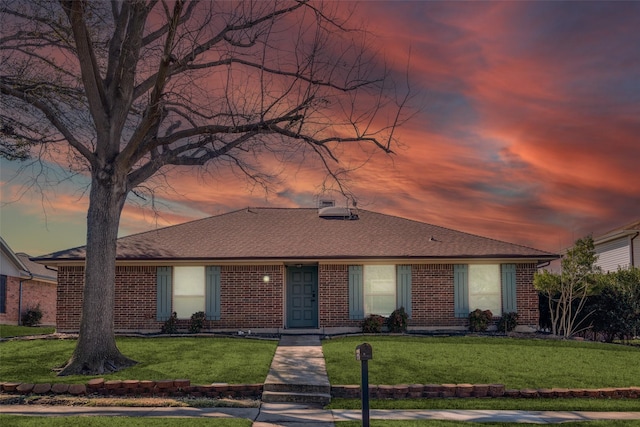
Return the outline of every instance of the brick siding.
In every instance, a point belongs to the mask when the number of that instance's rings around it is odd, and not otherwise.
[[[348,271],[348,265],[322,264],[318,268],[319,298],[319,323],[321,327],[360,327],[361,321],[349,319]]]
[[[39,307],[43,315],[40,324],[46,326],[53,326],[56,322],[56,284],[43,282],[35,280],[24,280],[22,283],[22,312],[24,313],[27,309]],[[20,317],[19,309],[20,291],[20,277],[7,276],[6,313],[0,313],[0,323],[7,324],[18,325]]]
[[[454,280],[452,264],[419,264],[412,266],[412,316],[408,324],[409,326],[428,327],[444,327],[467,326],[467,318],[455,318],[454,313]]]
[[[77,331],[79,328],[82,300],[83,267],[79,267],[59,266],[58,271],[57,302],[57,314],[56,323],[58,332],[68,332]]]
[[[208,322],[206,327],[217,328],[236,328],[240,329],[261,328],[280,328],[284,326],[284,281],[285,267],[281,265],[266,265],[262,266],[221,266],[221,320]],[[263,279],[266,274],[270,280],[266,283]]]
[[[537,327],[539,321],[538,294],[533,285],[533,281],[534,273],[537,271],[536,264],[531,263],[529,264],[516,264],[516,288],[517,300],[518,324],[523,325],[527,325],[533,327]]]
[[[282,265],[258,265],[254,266],[221,266],[221,320],[205,321],[204,329],[228,329],[283,328],[285,321],[285,281],[286,267]],[[468,319],[454,317],[453,264],[413,264],[412,269],[412,316],[409,322],[410,327],[452,327],[467,326]],[[115,330],[159,331],[163,323],[156,320],[156,266],[118,266],[116,272],[116,295]],[[319,264],[318,269],[319,291],[319,327],[359,327],[361,321],[349,320],[348,265],[338,264]],[[62,332],[77,331],[79,327],[82,293],[83,267],[70,267],[60,266],[58,273],[58,293],[57,322],[58,330]],[[538,321],[538,296],[532,285],[536,264],[517,264],[516,271],[519,324],[535,326]],[[190,320],[182,319],[179,323],[179,328],[186,328]],[[267,275],[271,278],[267,283],[262,279]]]

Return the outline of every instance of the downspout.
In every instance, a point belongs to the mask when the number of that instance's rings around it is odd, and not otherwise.
[[[24,279],[19,280],[19,291],[18,312],[18,325],[21,326],[22,324],[22,311],[23,289],[23,285]],[[33,275],[30,271],[26,271],[29,275],[28,281],[32,280],[33,279]]]
[[[536,266],[536,269],[538,269],[546,267],[550,265],[551,261],[548,261],[544,262],[538,262]]]
[[[640,232],[636,232],[636,233],[630,240],[630,264],[632,267],[636,267],[634,261],[634,244],[633,246],[634,241],[640,234]]]

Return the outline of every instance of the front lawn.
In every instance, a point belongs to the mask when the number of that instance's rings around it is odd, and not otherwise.
[[[588,342],[490,337],[359,336],[334,339],[322,341],[330,383],[334,385],[360,384],[360,362],[355,360],[355,347],[364,342],[371,344],[373,349],[373,359],[369,363],[369,384],[453,384],[457,383],[502,384],[509,389],[536,388],[594,388],[640,386],[640,348],[636,347]]]
[[[21,336],[40,335],[46,335],[51,334],[55,332],[55,328],[51,327],[34,327],[11,325],[4,325],[0,324],[0,338],[17,337]]]
[[[277,341],[231,338],[189,337],[179,338],[117,338],[118,348],[127,356],[139,362],[136,366],[112,374],[98,376],[110,380],[147,380],[190,379],[192,384],[207,384],[215,382],[240,384],[247,383],[264,383],[277,345]],[[71,355],[75,347],[76,340],[39,340],[19,341],[0,342],[0,352],[2,360],[0,367],[0,381],[39,383],[86,383],[92,376],[76,376],[58,377],[52,369],[63,365]]]

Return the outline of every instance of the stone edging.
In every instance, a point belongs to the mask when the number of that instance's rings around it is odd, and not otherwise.
[[[90,380],[87,384],[36,384],[12,382],[0,382],[0,393],[15,393],[26,395],[70,394],[75,396],[88,395],[141,397],[178,397],[241,398],[259,399],[263,391],[263,384],[238,384],[216,383],[205,385],[192,385],[188,379],[155,381],[123,380],[112,380],[106,381],[102,378]],[[581,389],[554,388],[550,389],[507,389],[501,384],[414,384],[410,385],[369,385],[369,398],[378,399],[434,398],[502,398],[640,398],[640,387]],[[360,385],[337,385],[331,387],[331,397],[336,398],[360,398]]]
[[[102,378],[90,380],[87,384],[35,384],[11,382],[0,383],[0,389],[2,393],[35,394],[39,395],[52,394],[69,394],[77,396],[91,394],[95,394],[103,396],[156,397],[198,397],[221,398],[258,398],[262,395],[263,384],[238,384],[216,383],[205,385],[191,385],[189,379],[156,381],[134,380],[112,380],[106,381]]]
[[[369,385],[369,397],[376,399],[430,398],[467,398],[471,397],[488,398],[498,398],[502,397],[515,398],[640,398],[640,387],[581,389],[554,388],[550,389],[506,389],[503,384],[415,384],[411,385]],[[338,385],[331,387],[331,397],[348,398],[360,398],[360,385]]]

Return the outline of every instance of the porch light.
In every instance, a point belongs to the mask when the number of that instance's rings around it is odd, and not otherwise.
[[[270,280],[270,279],[269,275],[265,275],[264,277],[263,275],[263,281],[264,283],[268,283]]]

